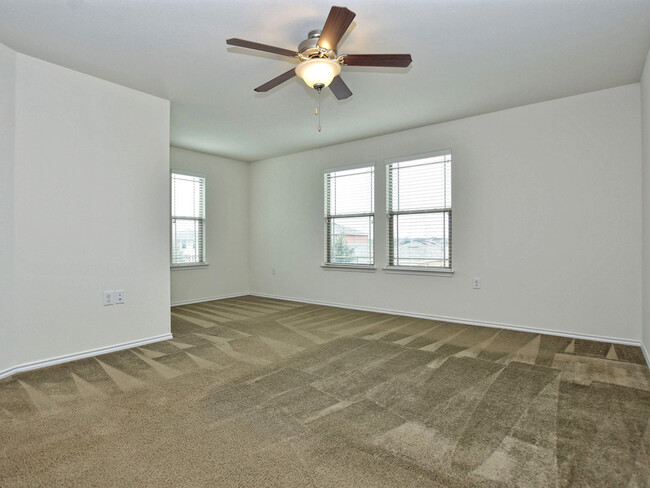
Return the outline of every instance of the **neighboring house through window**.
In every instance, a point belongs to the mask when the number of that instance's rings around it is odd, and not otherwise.
[[[356,168],[325,172],[325,265],[353,266],[374,266],[374,165]]]
[[[388,268],[395,267],[425,269],[451,269],[451,230],[452,214],[451,191],[451,151],[440,152],[396,159],[387,162],[388,263]]]
[[[172,266],[185,266],[206,264],[205,245],[205,177],[172,171],[171,178],[171,262]]]

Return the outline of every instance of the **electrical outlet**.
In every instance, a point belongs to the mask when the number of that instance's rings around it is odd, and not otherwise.
[[[124,304],[125,302],[125,294],[124,290],[116,290],[115,293],[115,304]]]
[[[474,278],[473,279],[473,288],[476,289],[480,289],[481,287],[481,285],[480,278],[476,277]]]
[[[276,275],[276,269],[274,266],[272,269],[272,275]]]
[[[104,306],[113,305],[114,303],[114,292],[115,291],[112,290],[108,291],[104,291],[103,294],[103,304]]]

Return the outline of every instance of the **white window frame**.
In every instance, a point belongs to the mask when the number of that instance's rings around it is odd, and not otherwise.
[[[324,263],[320,266],[324,269],[347,271],[351,271],[374,272],[376,269],[375,265],[376,261],[376,235],[375,231],[376,221],[376,166],[376,162],[368,162],[358,164],[324,169],[323,173],[324,193]],[[332,263],[330,260],[331,252],[330,247],[331,219],[338,217],[372,217],[372,262],[369,264],[358,264]],[[363,168],[372,168],[372,212],[349,215],[347,214],[339,215],[329,214],[329,209],[330,203],[328,200],[327,183],[328,175],[332,173]]]
[[[169,229],[170,245],[170,266],[172,270],[182,270],[208,267],[207,255],[206,238],[207,204],[207,176],[201,173],[197,173],[179,169],[171,169],[170,174],[170,184],[169,188],[170,202],[170,225]],[[203,180],[203,195],[204,199],[203,206],[203,218],[174,217],[171,213],[172,183],[174,174],[202,178]],[[173,263],[173,223],[174,219],[181,220],[201,220],[203,229],[202,235],[203,239],[202,246],[203,252],[202,261],[191,263]]]
[[[386,265],[383,269],[388,273],[423,274],[434,276],[439,276],[450,277],[454,274],[453,265],[452,240],[452,216],[453,202],[450,207],[410,211],[392,211],[391,207],[392,197],[391,176],[389,167],[391,164],[441,156],[449,155],[451,159],[450,168],[451,173],[450,178],[450,191],[453,187],[453,158],[451,149],[444,149],[431,152],[389,159],[385,160],[386,190]],[[449,267],[437,267],[396,265],[391,263],[391,250],[394,243],[392,237],[393,228],[392,223],[393,216],[398,215],[432,214],[435,213],[449,213],[449,219],[448,241],[449,253]]]

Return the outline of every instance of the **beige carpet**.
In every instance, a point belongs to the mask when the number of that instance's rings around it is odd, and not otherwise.
[[[0,381],[0,486],[134,486],[349,487],[516,486],[647,487],[650,483],[650,375],[639,348],[356,311],[252,297],[243,297],[172,308],[173,340],[17,375]]]

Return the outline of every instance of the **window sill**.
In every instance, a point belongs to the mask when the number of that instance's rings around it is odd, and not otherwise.
[[[208,267],[208,262],[203,262],[205,263],[201,263],[181,264],[171,265],[170,267],[172,271],[177,271],[193,269],[199,269]]]
[[[454,273],[454,269],[443,269],[429,268],[429,269],[422,267],[422,268],[398,266],[390,266],[382,268],[386,273],[393,274],[416,274],[434,276],[448,277],[452,277]]]
[[[369,266],[354,265],[332,264],[324,264],[320,267],[326,270],[343,271],[353,271],[370,272],[374,272],[378,269],[376,267],[368,265]]]

